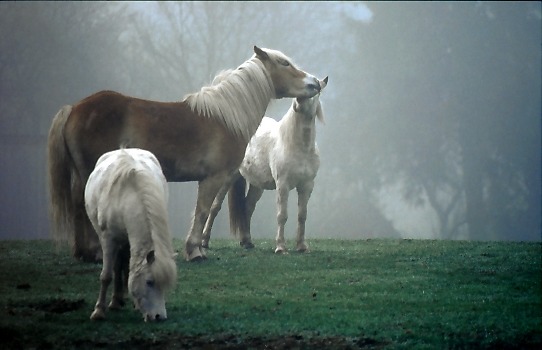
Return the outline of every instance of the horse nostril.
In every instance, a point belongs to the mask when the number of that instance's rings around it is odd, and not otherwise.
[[[155,319],[155,320],[159,321],[161,318],[159,314],[156,314]]]
[[[310,84],[309,86],[310,88],[318,91],[318,93],[321,89],[320,90],[320,85],[318,84]]]

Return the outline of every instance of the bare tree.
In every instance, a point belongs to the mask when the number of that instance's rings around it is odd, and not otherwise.
[[[517,234],[513,227],[525,227],[524,237],[536,238],[540,233],[539,202],[534,197],[540,195],[540,161],[540,97],[535,95],[540,91],[540,74],[540,4],[453,3],[384,4],[369,4],[375,11],[375,22],[369,26],[357,25],[359,51],[353,54],[361,59],[365,75],[357,74],[353,81],[365,81],[370,88],[363,88],[364,106],[367,116],[359,138],[361,153],[355,160],[367,183],[372,183],[376,188],[391,185],[401,181],[404,185],[404,197],[408,202],[422,205],[425,198],[439,217],[441,234],[447,238],[455,237],[459,228],[467,227],[472,239],[503,239]],[[360,112],[353,108],[350,128]]]

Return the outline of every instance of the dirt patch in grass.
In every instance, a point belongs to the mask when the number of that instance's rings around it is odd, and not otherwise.
[[[151,348],[170,349],[188,348],[193,349],[263,349],[267,348],[272,349],[380,349],[390,344],[367,338],[337,337],[304,337],[300,335],[290,335],[282,337],[273,338],[261,337],[240,337],[233,335],[222,335],[217,337],[197,336],[189,336],[171,335],[158,340],[152,341],[145,339],[134,338],[129,341],[115,344],[111,344],[91,342],[78,342],[75,346],[80,349],[87,349],[99,347],[103,349],[114,348],[147,349]]]
[[[62,299],[50,299],[41,301],[24,303],[12,303],[7,307],[8,314],[13,315],[17,314],[21,309],[24,309],[24,313],[27,314],[33,310],[38,311],[42,311],[54,313],[61,314],[68,312],[75,311],[81,309],[85,304],[85,299],[70,300]]]
[[[54,299],[46,301],[42,302],[36,303],[31,306],[36,309],[48,312],[57,313],[64,313],[77,310],[85,305],[84,299],[80,299],[71,301],[64,299]]]

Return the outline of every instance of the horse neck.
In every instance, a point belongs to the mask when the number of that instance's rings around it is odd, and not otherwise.
[[[150,251],[154,251],[154,261],[149,267],[155,281],[160,288],[164,290],[170,289],[174,286],[176,279],[176,266],[172,256],[174,256],[169,228],[167,220],[167,209],[166,204],[161,195],[156,195],[161,192],[151,186],[146,186],[140,183],[139,190],[141,202],[143,210],[141,217],[144,223],[140,223],[139,234],[134,235],[128,234],[130,243],[130,274],[136,278],[140,275]]]
[[[295,112],[292,106],[281,120],[279,123],[279,134],[282,141],[288,148],[306,152],[314,152],[315,146],[315,140],[316,134],[315,129],[315,116],[308,116],[302,113]]]
[[[243,139],[247,144],[259,125],[271,100],[275,98],[275,92],[272,80],[263,63],[258,58],[252,58],[219,79],[216,84],[202,88],[199,92],[187,95],[184,99],[194,111],[201,115],[217,120],[222,123],[235,135]]]
[[[165,199],[161,196],[161,190],[156,188],[155,183],[151,181],[145,181],[150,179],[149,175],[137,174],[136,192],[138,197],[140,207],[138,219],[127,228],[130,243],[131,259],[130,264],[139,264],[144,261],[148,253],[153,249],[157,259],[173,256],[173,252],[169,242],[171,241],[167,218],[167,208],[165,203]]]

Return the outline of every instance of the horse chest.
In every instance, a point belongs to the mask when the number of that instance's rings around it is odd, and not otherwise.
[[[302,131],[302,146],[307,150],[313,147],[314,143],[313,138],[313,128],[309,127],[305,127]]]
[[[286,154],[284,159],[277,172],[277,176],[286,176],[291,184],[296,184],[304,181],[311,180],[315,177],[319,167],[319,156],[311,151],[310,153],[298,151]]]

